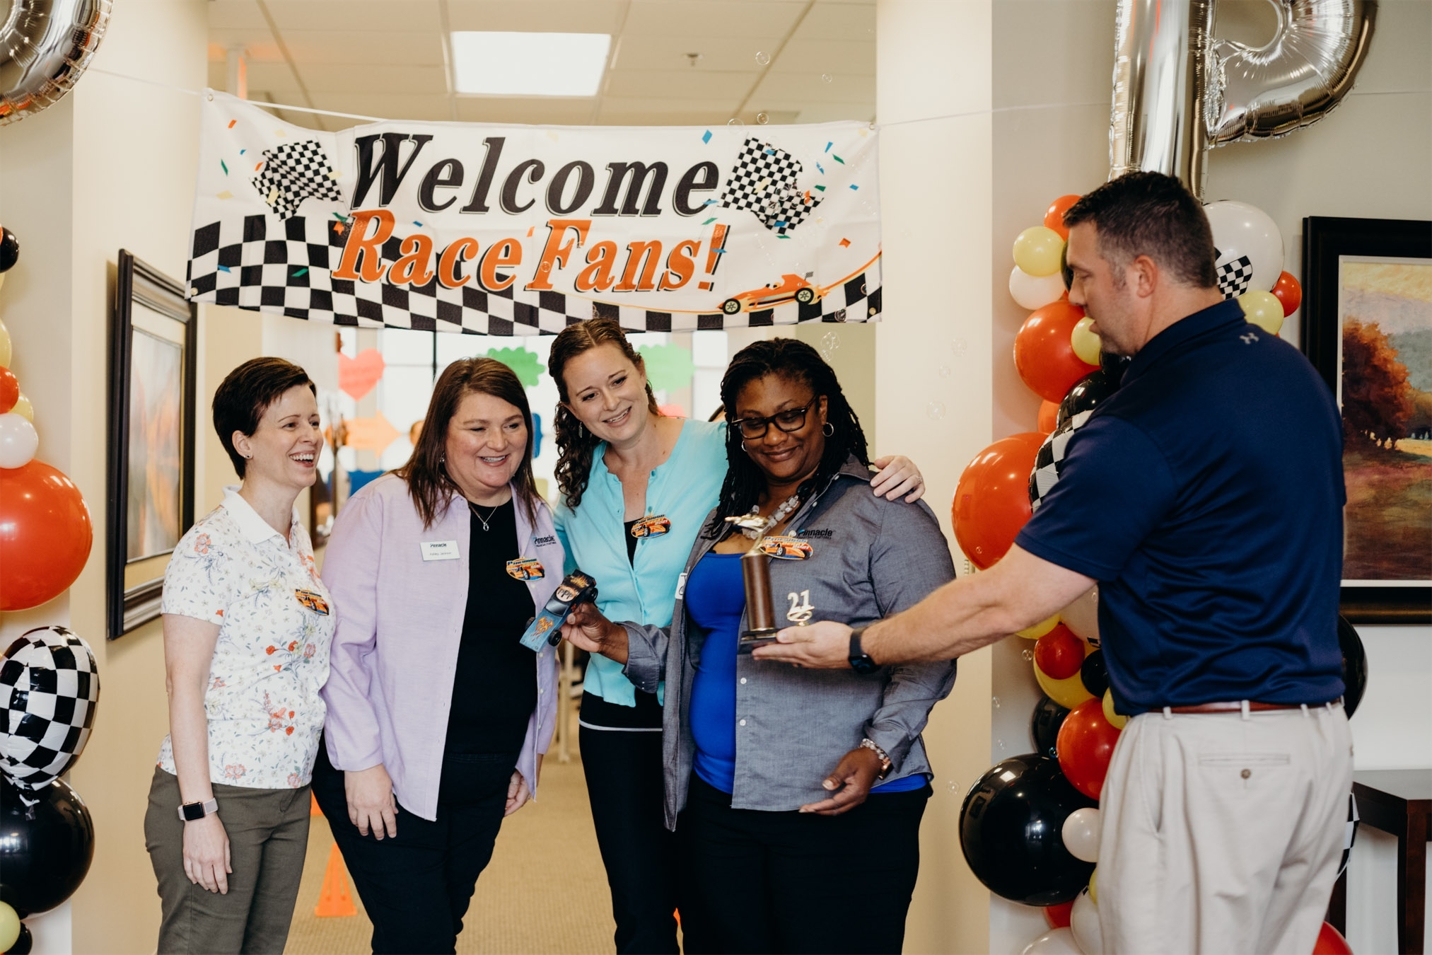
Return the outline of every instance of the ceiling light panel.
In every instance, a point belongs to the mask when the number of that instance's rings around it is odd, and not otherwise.
[[[611,42],[611,35],[596,33],[545,33],[456,31],[451,34],[455,89],[460,94],[511,96],[594,96],[598,92]]]

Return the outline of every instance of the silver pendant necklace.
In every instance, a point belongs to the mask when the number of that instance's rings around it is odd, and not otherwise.
[[[472,513],[480,523],[483,531],[486,532],[490,531],[489,522],[496,513],[494,512],[503,505],[500,504],[493,508],[485,520],[473,503],[468,501],[468,505]]]
[[[737,525],[748,539],[755,540],[760,538],[768,531],[778,525],[797,509],[800,503],[798,494],[789,497],[779,504],[769,517],[760,517],[758,504],[753,506],[749,515],[738,517],[728,517],[726,520]]]

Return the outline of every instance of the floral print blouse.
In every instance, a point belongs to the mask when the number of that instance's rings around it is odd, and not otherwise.
[[[165,577],[161,612],[204,620],[220,625],[205,696],[211,783],[275,790],[309,785],[325,716],[325,704],[318,694],[327,679],[335,616],[329,593],[316,572],[310,539],[294,511],[288,540],[268,525],[232,486],[221,505],[193,525],[174,549]],[[165,737],[158,757],[158,767],[177,775],[170,737]]]

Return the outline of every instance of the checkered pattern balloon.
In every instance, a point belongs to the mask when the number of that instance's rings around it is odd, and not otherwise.
[[[820,205],[821,200],[799,191],[797,180],[804,166],[788,152],[772,146],[754,137],[747,137],[737,161],[727,179],[719,201],[720,206],[751,211],[766,228],[782,236],[792,231]]]
[[[1247,254],[1235,257],[1226,256],[1215,248],[1217,282],[1219,290],[1225,300],[1239,297],[1248,290],[1254,275],[1253,265]]]
[[[1063,462],[1067,455],[1067,447],[1075,431],[1082,427],[1094,412],[1090,409],[1071,416],[1046,438],[1036,455],[1035,466],[1030,476],[1028,488],[1032,511],[1037,511],[1043,500],[1058,481]]]
[[[99,681],[94,655],[82,637],[63,627],[54,626],[31,629],[15,640],[0,656],[0,717],[0,768],[18,787],[34,789],[44,787],[73,766],[88,740],[99,693]]]
[[[334,171],[318,141],[307,140],[288,144],[262,152],[264,162],[261,172],[251,181],[254,187],[282,221],[294,215],[305,198],[316,198],[341,202],[342,196],[333,175]]]
[[[1338,878],[1346,871],[1355,842],[1356,834],[1360,821],[1360,817],[1356,803],[1355,795],[1349,793],[1349,815],[1345,824],[1344,837],[1344,846],[1341,854],[1338,872]]]

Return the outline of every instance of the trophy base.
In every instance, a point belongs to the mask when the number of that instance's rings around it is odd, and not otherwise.
[[[776,642],[777,628],[764,628],[755,630],[742,631],[738,641],[738,654],[748,654],[758,647],[768,645]]]

